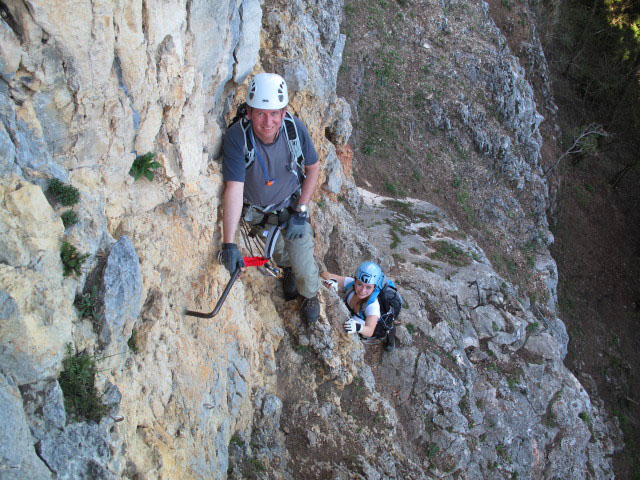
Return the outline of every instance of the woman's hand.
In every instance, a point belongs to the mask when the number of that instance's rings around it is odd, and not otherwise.
[[[360,323],[357,322],[352,318],[345,322],[344,327],[346,333],[349,334],[357,333],[361,328],[362,327]]]
[[[336,291],[334,292],[338,292],[338,282],[336,279],[330,278],[328,279],[323,279],[322,281],[323,285],[327,288]]]

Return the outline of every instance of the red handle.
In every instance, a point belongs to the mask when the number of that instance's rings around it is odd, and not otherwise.
[[[269,260],[268,258],[260,256],[256,257],[244,257],[243,259],[246,267],[253,267],[265,265]]]

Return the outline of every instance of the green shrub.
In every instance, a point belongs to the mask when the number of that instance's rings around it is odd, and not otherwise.
[[[435,268],[440,268],[436,265],[425,261],[425,262],[414,263],[414,265],[421,268],[426,271],[433,272],[435,272]]]
[[[65,229],[75,224],[78,220],[78,216],[76,212],[72,210],[67,210],[61,214],[61,218]]]
[[[433,259],[444,261],[456,266],[465,266],[470,264],[471,262],[470,256],[466,252],[456,245],[445,240],[441,240],[432,243],[431,246],[436,251],[430,255]]]
[[[440,448],[437,444],[433,444],[433,443],[428,446],[427,451],[427,456],[428,458],[432,458],[439,453],[440,449]]]
[[[97,286],[93,286],[90,292],[85,293],[81,295],[76,296],[74,303],[74,305],[78,311],[80,318],[89,318],[95,320],[98,318],[97,313],[98,293]]]
[[[73,346],[69,343],[66,350],[67,355],[63,362],[63,370],[60,374],[59,383],[64,395],[65,407],[67,413],[78,418],[97,422],[108,413],[108,407],[103,404],[95,386],[95,376],[96,372],[95,357],[85,352],[73,353]]]
[[[49,181],[48,191],[54,198],[59,203],[64,206],[70,206],[78,203],[80,193],[79,193],[78,189],[55,178],[54,178]]]
[[[255,458],[250,458],[248,461],[249,464],[251,469],[254,473],[259,472],[264,472],[266,469],[264,465],[263,465],[261,461]]]
[[[395,195],[393,196],[398,195],[398,186],[397,182],[393,182],[388,177],[385,181],[385,188],[390,194]]]
[[[416,332],[416,327],[411,323],[407,323],[406,326],[407,331],[412,335]]]
[[[396,228],[392,227],[390,231],[393,240],[390,246],[391,249],[395,249],[401,242],[401,238],[399,234],[398,233]]]
[[[238,433],[234,433],[231,438],[230,440],[230,444],[239,446],[240,447],[244,447],[245,443],[242,439],[242,438]]]
[[[139,348],[137,342],[137,332],[135,328],[134,328],[130,337],[127,342],[127,344],[131,351],[135,354],[139,352]]]
[[[81,267],[84,262],[89,256],[89,254],[80,254],[76,248],[76,247],[65,241],[62,243],[60,256],[63,264],[63,276],[77,275],[81,275]]]
[[[526,332],[530,334],[535,333],[537,330],[539,326],[539,324],[536,320],[532,323],[527,325],[526,328]]]
[[[144,175],[150,182],[154,179],[154,173],[152,170],[159,168],[161,166],[159,162],[153,160],[155,156],[155,153],[149,152],[144,155],[137,156],[133,163],[129,172],[130,175],[134,177],[134,181],[136,181]]]
[[[591,420],[589,414],[585,411],[579,413],[579,418],[588,425],[592,424],[591,423]]]

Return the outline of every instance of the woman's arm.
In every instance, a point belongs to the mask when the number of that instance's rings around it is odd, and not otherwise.
[[[325,280],[329,280],[333,279],[337,281],[339,289],[343,289],[345,285],[344,284],[345,279],[346,277],[333,274],[329,272],[322,272],[320,275],[321,278]]]
[[[364,337],[371,337],[375,330],[379,316],[375,315],[367,315],[365,321],[365,325],[360,329],[359,333]]]

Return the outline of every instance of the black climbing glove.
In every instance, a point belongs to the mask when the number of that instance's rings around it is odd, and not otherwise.
[[[238,249],[235,243],[222,243],[222,249],[218,255],[218,261],[223,264],[228,271],[232,274],[234,273],[236,269],[245,267],[245,264],[243,258]]]
[[[307,221],[307,214],[298,212],[290,216],[286,230],[285,235],[286,240],[292,240],[301,238],[304,234],[305,228],[305,224]]]

